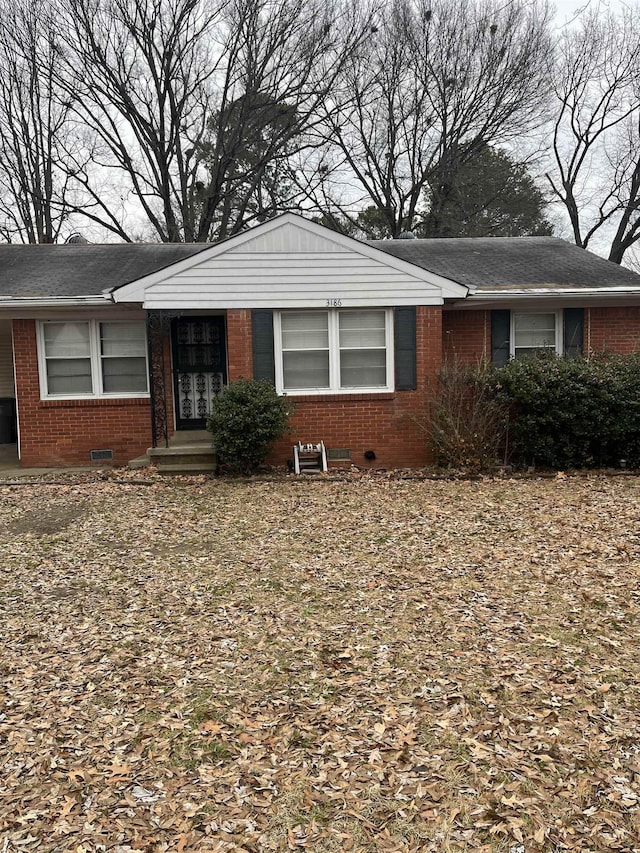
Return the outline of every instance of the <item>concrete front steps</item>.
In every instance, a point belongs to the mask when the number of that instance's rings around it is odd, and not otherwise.
[[[140,467],[153,466],[161,474],[190,474],[215,473],[217,466],[217,455],[212,445],[211,434],[205,430],[186,430],[176,432],[169,442],[169,447],[149,448],[145,457],[141,457],[130,462],[129,467]]]

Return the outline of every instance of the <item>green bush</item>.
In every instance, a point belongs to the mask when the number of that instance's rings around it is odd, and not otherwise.
[[[286,400],[278,395],[272,385],[265,381],[239,379],[231,383],[213,402],[208,424],[220,463],[234,473],[248,474],[255,470],[265,459],[273,442],[285,434],[290,411]]]
[[[491,378],[492,386],[511,408],[510,447],[515,461],[553,468],[615,467],[624,459],[629,467],[640,467],[640,355],[623,356],[610,354],[584,359],[543,354],[529,359],[515,360],[494,372]]]

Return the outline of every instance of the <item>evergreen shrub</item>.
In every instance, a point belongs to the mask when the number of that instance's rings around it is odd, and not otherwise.
[[[240,379],[230,383],[218,397],[214,398],[207,428],[211,432],[220,464],[233,473],[248,474],[255,470],[265,460],[273,442],[282,437],[287,430],[288,419],[291,413],[287,400],[277,394],[273,386],[266,381]]]
[[[560,357],[553,354],[542,354],[533,358],[514,360],[493,372],[490,381],[497,394],[512,409],[509,444],[513,461],[557,469],[618,466],[623,463],[632,468],[640,467],[640,354],[626,355],[607,354],[588,358]]]

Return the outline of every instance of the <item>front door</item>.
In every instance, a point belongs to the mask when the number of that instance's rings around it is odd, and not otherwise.
[[[172,325],[173,365],[174,379],[174,398],[176,402],[176,429],[205,429],[212,398],[220,393],[226,382],[225,322],[223,316],[197,317],[188,316],[175,319]]]

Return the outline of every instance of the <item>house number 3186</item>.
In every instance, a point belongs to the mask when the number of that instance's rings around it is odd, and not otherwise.
[[[331,307],[335,308],[343,306],[342,305],[342,300],[340,299],[327,299],[326,302],[326,307]]]

